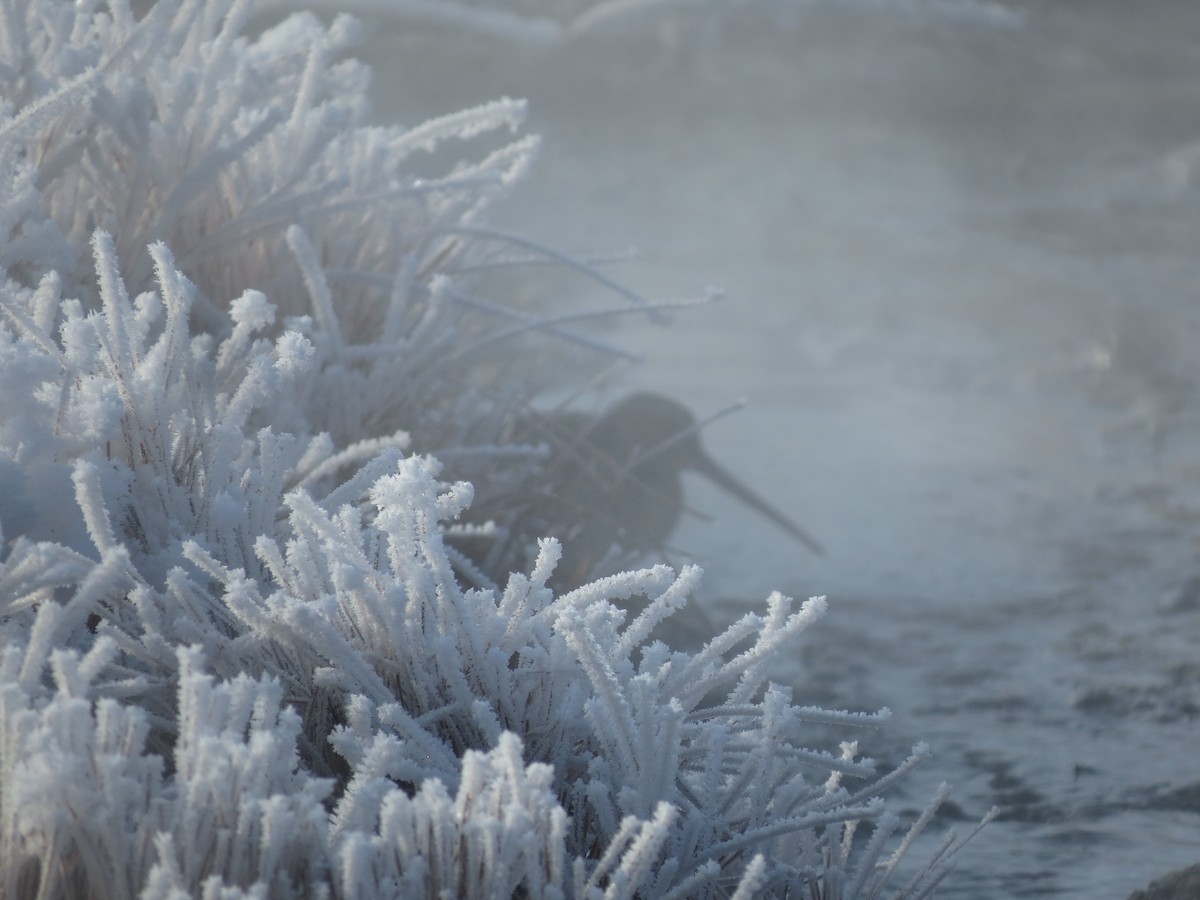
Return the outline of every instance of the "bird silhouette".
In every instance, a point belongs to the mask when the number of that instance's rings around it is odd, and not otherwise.
[[[662,552],[686,508],[682,478],[684,471],[697,472],[818,555],[824,550],[809,533],[737,479],[706,452],[699,439],[700,423],[685,405],[660,393],[640,392],[626,396],[597,417],[573,411],[529,416],[518,428],[519,439],[549,447],[544,467],[525,493],[514,513],[514,539],[528,550],[537,536],[554,536],[560,540],[564,552],[551,583],[557,588],[576,587],[595,575],[656,551]]]

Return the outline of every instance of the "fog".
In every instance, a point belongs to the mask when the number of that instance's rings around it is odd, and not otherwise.
[[[687,401],[702,417],[745,397],[747,406],[705,430],[710,452],[818,537],[828,551],[819,558],[701,482],[687,483],[691,516],[672,542],[706,567],[705,616],[723,622],[778,588],[794,595],[828,594],[833,610],[785,674],[819,703],[896,710],[896,731],[869,739],[880,756],[903,754],[910,739],[934,744],[927,781],[952,780],[965,819],[999,802],[1006,812],[973,846],[943,896],[1120,896],[1198,858],[1194,721],[1200,709],[1200,603],[1188,581],[1200,573],[1200,422],[1195,405],[1200,138],[1200,7],[1193,2],[913,3],[760,3],[634,12],[579,35],[530,44],[412,20],[374,21],[366,53],[376,72],[377,116],[408,123],[507,94],[530,99],[529,129],[545,139],[539,163],[491,222],[579,256],[638,248],[605,271],[650,297],[673,300],[721,287],[720,301],[675,313],[669,328],[630,314],[603,325],[604,334],[646,357],[614,379],[609,395],[647,387]],[[603,304],[603,287],[559,273],[532,283],[540,303]]]

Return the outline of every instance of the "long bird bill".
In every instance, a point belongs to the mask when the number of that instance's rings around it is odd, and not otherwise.
[[[806,546],[817,555],[824,555],[824,548],[818,541],[795,522],[737,479],[729,472],[704,452],[692,460],[692,469],[706,478],[749,507],[757,511]]]

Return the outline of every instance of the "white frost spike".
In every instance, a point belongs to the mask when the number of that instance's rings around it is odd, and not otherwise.
[[[762,854],[756,854],[748,865],[736,889],[730,900],[750,900],[757,896],[766,875],[766,861]]]
[[[87,525],[88,533],[98,550],[103,553],[114,550],[118,545],[105,505],[98,471],[94,465],[83,460],[78,460],[74,467],[73,474],[76,501]]]
[[[336,356],[342,348],[344,343],[337,317],[334,311],[332,294],[321,267],[321,263],[315,248],[300,226],[292,225],[286,234],[288,244],[302,273],[312,304],[317,324],[322,333],[322,338],[329,343],[330,351]]]
[[[251,339],[254,335],[261,333],[275,322],[276,310],[263,293],[257,290],[249,289],[230,303],[230,318],[234,325],[232,332],[228,338],[222,342],[216,361],[218,372],[228,372],[233,364],[234,360],[240,360],[250,351]]]
[[[527,116],[527,101],[519,99],[504,98],[469,109],[435,118],[413,128],[392,142],[390,149],[401,159],[418,150],[431,151],[444,141],[451,139],[469,139],[499,127],[506,127],[515,132]]]

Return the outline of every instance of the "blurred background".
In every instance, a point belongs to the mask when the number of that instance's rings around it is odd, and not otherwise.
[[[940,824],[966,829],[994,802],[1003,816],[970,845],[940,897],[1122,896],[1200,858],[1200,420],[1195,387],[1200,368],[1200,5],[1191,0],[1069,0],[987,3],[964,0],[782,0],[604,5],[611,15],[585,19],[587,6],[529,2],[482,6],[477,28],[412,11],[381,16],[364,7],[377,118],[408,124],[507,94],[530,99],[529,129],[545,139],[538,165],[490,222],[578,256],[638,249],[605,272],[656,299],[699,296],[712,284],[725,291],[719,302],[675,313],[668,327],[631,314],[598,324],[599,333],[645,356],[613,378],[608,397],[645,387],[685,400],[702,418],[743,397],[748,406],[705,429],[710,453],[814,534],[828,551],[818,558],[699,479],[686,484],[691,516],[672,541],[707,570],[699,611],[714,628],[761,604],[769,591],[830,596],[831,613],[803,639],[779,679],[796,685],[796,700],[852,708],[891,707],[893,725],[859,738],[865,753],[896,763],[916,740],[930,741],[936,756],[899,794],[899,809],[916,813],[941,779],[956,787]],[[618,305],[604,288],[561,272],[533,278],[528,289],[545,308]]]

